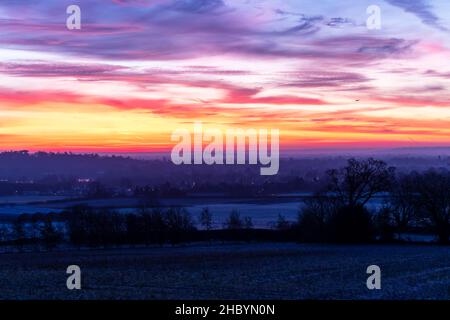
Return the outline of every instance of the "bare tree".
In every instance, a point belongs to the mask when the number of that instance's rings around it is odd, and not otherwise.
[[[309,242],[321,242],[328,239],[328,225],[333,215],[335,215],[339,206],[335,197],[331,197],[324,193],[317,193],[314,197],[308,198],[304,201],[304,204],[300,207],[297,226],[299,231],[301,240]]]
[[[413,175],[406,175],[398,178],[392,186],[389,199],[389,206],[385,209],[397,230],[401,232],[406,230],[414,220],[417,209],[416,200],[417,202],[416,179]]]
[[[275,229],[282,231],[287,230],[291,227],[291,223],[290,222],[286,220],[285,216],[281,214],[279,214],[275,225]]]
[[[370,214],[365,206],[370,199],[379,192],[388,191],[394,177],[394,168],[389,168],[385,162],[370,158],[366,160],[349,159],[346,167],[327,171],[329,182],[327,192],[318,195],[306,203],[300,214],[298,227],[302,238],[307,241],[322,241],[345,242],[367,242],[373,240],[373,222]]]
[[[370,199],[376,194],[383,191],[387,191],[393,179],[394,175],[395,169],[387,166],[385,162],[371,158],[366,160],[360,160],[352,159],[348,160],[347,166],[341,169],[335,169],[327,171],[330,181],[329,189],[345,207],[354,208],[358,206],[365,206]]]
[[[245,229],[249,229],[253,228],[253,222],[251,217],[246,216],[245,218],[244,216],[244,219],[243,224]]]
[[[167,227],[167,234],[172,244],[182,242],[189,239],[189,235],[191,232],[196,230],[192,219],[189,213],[185,208],[177,207],[171,207],[164,212],[164,221]]]
[[[204,229],[208,231],[212,229],[212,214],[209,209],[210,208],[203,208],[201,212],[200,218],[200,222]]]
[[[49,214],[44,218],[44,222],[43,225],[40,230],[41,235],[41,239],[42,239],[47,249],[47,250],[51,251],[57,244],[60,239],[60,235],[53,224],[52,220]]]
[[[225,223],[225,225],[227,228],[228,229],[242,229],[242,228],[244,224],[240,217],[240,215],[239,211],[236,210],[232,210],[228,218]]]
[[[448,243],[450,234],[450,174],[446,173],[439,173],[435,171],[429,171],[417,177],[417,189],[418,207],[425,222],[430,224],[434,229],[441,243]]]

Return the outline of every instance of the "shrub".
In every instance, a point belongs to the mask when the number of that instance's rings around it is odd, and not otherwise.
[[[339,207],[331,217],[328,224],[329,241],[341,243],[361,243],[368,242],[373,240],[373,226],[370,213],[364,206],[346,206],[344,207]]]

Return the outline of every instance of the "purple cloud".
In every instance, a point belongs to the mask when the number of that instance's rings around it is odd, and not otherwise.
[[[232,7],[220,0],[136,1],[117,0],[106,3],[80,2],[82,9],[82,30],[73,32],[66,30],[64,22],[66,17],[64,8],[70,1],[49,0],[44,7],[28,1],[7,1],[0,4],[6,13],[7,18],[0,19],[0,44],[7,48],[18,48],[60,53],[105,59],[124,60],[170,60],[202,57],[206,55],[234,54],[244,56],[268,58],[326,59],[348,61],[371,61],[397,55],[409,50],[414,43],[408,40],[385,38],[375,38],[368,35],[350,35],[335,37],[316,37],[322,27],[344,25],[351,23],[348,19],[340,18],[329,20],[322,16],[309,16],[299,13],[293,21],[284,23],[282,27],[273,25],[268,21],[255,18],[246,18],[246,13]],[[19,19],[13,12],[24,11]],[[287,14],[279,10],[278,14]]]
[[[449,30],[441,24],[440,20],[432,11],[432,6],[424,0],[385,0],[390,4],[400,8],[407,12],[411,13],[415,15],[425,24],[433,27],[440,30],[447,31]]]

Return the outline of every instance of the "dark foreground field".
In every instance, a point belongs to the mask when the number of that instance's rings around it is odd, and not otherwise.
[[[6,299],[450,299],[450,247],[414,246],[337,246],[290,244],[270,244],[237,244],[159,248],[118,249],[68,252],[0,254],[0,299]],[[66,267],[74,264],[80,266],[82,271],[82,291],[69,291],[66,287]],[[380,265],[382,273],[382,290],[369,291],[366,286],[366,267],[373,264]]]

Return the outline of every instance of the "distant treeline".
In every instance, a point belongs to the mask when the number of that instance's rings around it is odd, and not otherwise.
[[[220,193],[230,196],[258,196],[276,192],[309,191],[316,189],[319,181],[318,176],[335,163],[337,159],[281,159],[282,169],[276,176],[262,177],[259,172],[259,168],[253,165],[225,166],[216,165],[176,166],[168,159],[143,160],[119,156],[103,156],[95,154],[84,154],[41,152],[32,153],[25,151],[0,152],[0,195],[40,194],[53,194],[86,197],[104,197],[125,196],[148,197],[181,197],[191,193]]]
[[[85,154],[38,152],[33,153],[25,151],[0,152],[0,195],[11,195],[50,194],[90,198],[127,196],[142,197],[182,197],[190,194],[209,193],[222,194],[229,197],[259,197],[278,193],[301,192],[315,192],[325,187],[327,170],[345,165],[347,158],[340,156],[323,156],[299,158],[280,158],[280,172],[273,176],[260,176],[259,166],[249,165],[226,166],[214,165],[176,166],[168,158],[163,159],[143,160],[119,156],[103,156],[95,154]],[[422,171],[426,168],[450,167],[450,157],[412,157],[400,156],[388,158],[389,164],[397,167],[399,172]]]
[[[241,218],[239,211],[232,211],[223,226],[223,230],[212,230],[212,221],[213,217],[208,208],[203,209],[198,223],[202,226],[201,230],[197,229],[196,225],[191,216],[185,209],[180,207],[166,208],[139,208],[136,212],[123,214],[109,209],[98,209],[87,206],[76,206],[67,211],[59,214],[21,214],[13,223],[6,223],[0,226],[0,244],[14,246],[21,250],[26,246],[36,246],[50,250],[61,244],[66,244],[77,247],[85,246],[94,247],[105,247],[121,245],[151,245],[176,244],[186,242],[212,240],[251,240],[256,238],[252,237],[253,232],[263,234],[267,237],[267,232],[253,230],[253,224],[249,217]]]
[[[361,160],[350,159],[345,167],[328,171],[326,188],[306,201],[300,210],[297,222],[288,222],[281,214],[271,230],[255,230],[250,217],[241,217],[239,211],[233,210],[220,230],[213,230],[213,214],[207,207],[203,210],[198,221],[194,221],[189,213],[183,208],[141,208],[126,214],[107,209],[97,209],[86,206],[77,206],[61,214],[35,215],[21,215],[12,223],[0,227],[0,243],[22,247],[27,244],[37,244],[50,249],[63,242],[77,247],[84,246],[142,245],[221,240],[256,241],[260,240],[345,243],[396,242],[395,234],[427,232],[435,235],[439,243],[448,244],[450,233],[450,173],[446,170],[432,170],[421,173],[397,174],[394,167],[388,167],[385,162],[373,159]],[[384,192],[386,201],[379,210],[371,211],[368,204],[372,197]]]

